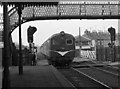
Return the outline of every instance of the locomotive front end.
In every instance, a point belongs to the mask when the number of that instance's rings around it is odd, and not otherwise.
[[[51,60],[52,64],[57,66],[58,65],[62,66],[65,65],[69,65],[72,61],[75,56],[75,40],[73,36],[69,34],[67,34],[62,31],[62,32],[59,33],[61,34],[58,34],[51,39],[51,53],[50,51],[51,56]]]

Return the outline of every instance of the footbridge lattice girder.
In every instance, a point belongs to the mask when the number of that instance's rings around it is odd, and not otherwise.
[[[11,32],[18,26],[19,22],[18,8],[18,4],[20,5],[21,3],[22,7],[22,10],[21,8],[22,13],[21,18],[22,21],[21,24],[26,22],[28,21],[35,20],[39,20],[56,19],[116,19],[120,18],[120,2],[118,1],[90,1],[92,2],[86,1],[62,1],[64,2],[61,1],[57,2],[44,2],[39,3],[35,2],[34,3],[30,2],[24,2],[18,3],[12,2],[8,2],[8,5],[12,5],[14,7],[8,12],[10,23]]]

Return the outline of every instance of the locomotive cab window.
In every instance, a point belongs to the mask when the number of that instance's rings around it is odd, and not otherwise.
[[[73,40],[69,39],[66,39],[66,44],[68,45],[72,45],[73,44]]]
[[[58,41],[54,39],[52,42],[53,45],[59,45],[59,42]]]

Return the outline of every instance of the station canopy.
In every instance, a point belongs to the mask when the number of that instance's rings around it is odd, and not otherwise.
[[[12,7],[11,10],[8,11],[8,15],[10,19],[10,23],[11,31],[13,31],[18,25],[18,20],[19,16],[17,10],[18,12],[18,5],[22,5],[21,12],[22,10],[22,23],[29,21],[36,20],[40,20],[57,19],[119,19],[120,17],[120,2],[118,1],[99,1],[80,1],[68,0],[70,1],[64,0],[31,0],[2,0],[2,3],[7,2],[8,5]]]

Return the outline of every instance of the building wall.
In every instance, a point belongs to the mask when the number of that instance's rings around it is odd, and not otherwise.
[[[95,47],[96,45],[96,44],[95,40],[92,40],[92,45],[90,46]]]
[[[82,45],[81,48],[84,49],[90,49],[92,44],[91,41],[84,41],[80,44]],[[75,46],[76,44],[76,49],[79,49],[79,42],[77,40],[76,42]]]
[[[108,43],[110,43],[110,40],[104,40],[103,43],[104,47],[108,47]]]
[[[90,48],[95,51],[96,50],[96,46],[99,46],[108,47],[108,43],[111,43],[111,40],[109,39],[100,39],[92,40],[91,38],[91,41],[87,41],[88,45],[86,45],[86,42],[82,42],[82,48],[85,49],[83,48],[87,49],[86,48],[90,49]],[[115,44],[115,46],[118,46],[119,45],[119,41],[120,40],[116,39]],[[79,43],[80,42],[76,41],[76,47],[77,45],[76,49],[77,48],[79,47]],[[85,43],[85,44],[84,45],[84,43]]]
[[[119,39],[115,41],[115,45],[118,46],[120,46],[120,44]]]
[[[3,30],[3,14],[1,12],[0,17],[0,68],[2,65],[2,52],[3,44],[2,40],[3,36],[2,38]]]

